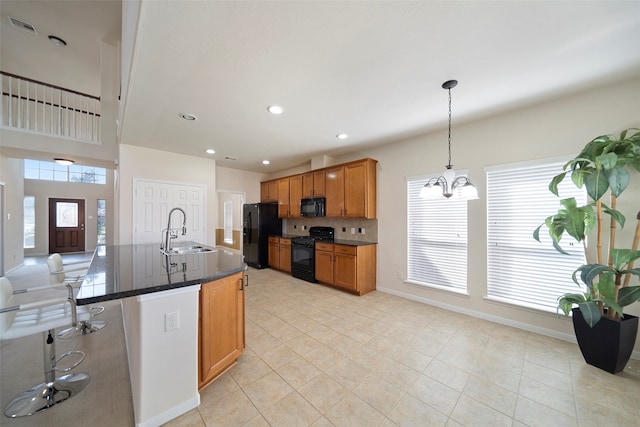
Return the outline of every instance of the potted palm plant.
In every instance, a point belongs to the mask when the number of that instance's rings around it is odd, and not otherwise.
[[[561,173],[554,177],[549,185],[549,190],[558,197],[558,184],[568,176],[578,188],[585,187],[590,200],[585,206],[579,206],[574,198],[561,200],[561,207],[557,213],[546,218],[545,222],[534,231],[534,238],[539,241],[540,227],[547,226],[554,246],[560,253],[566,253],[559,244],[565,232],[584,246],[588,261],[574,272],[573,281],[585,291],[581,293],[567,293],[558,298],[559,307],[565,315],[572,314],[576,338],[586,362],[612,373],[623,371],[631,355],[637,334],[638,317],[623,313],[623,307],[640,300],[640,286],[630,284],[633,275],[640,277],[640,268],[634,268],[634,261],[640,258],[638,247],[640,239],[640,211],[637,217],[638,221],[630,247],[624,248],[616,246],[617,231],[623,229],[627,218],[616,208],[619,198],[633,179],[640,181],[640,129],[634,128],[623,131],[617,138],[612,135],[600,136],[587,143],[579,155],[565,164]],[[587,247],[587,237],[595,231],[596,250],[593,256]],[[607,258],[603,258],[603,241],[608,238]],[[634,199],[640,209],[640,199],[636,194]],[[603,200],[608,193],[610,204],[605,204]],[[606,225],[609,232],[603,231]]]

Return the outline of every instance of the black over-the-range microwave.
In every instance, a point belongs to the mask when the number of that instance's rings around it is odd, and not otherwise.
[[[310,217],[325,217],[325,197],[319,197],[317,198],[307,198],[301,199],[300,208],[301,216]]]

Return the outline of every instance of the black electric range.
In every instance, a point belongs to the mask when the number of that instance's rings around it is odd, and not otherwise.
[[[316,227],[310,227],[308,236],[299,236],[291,238],[291,268],[293,276],[314,283],[318,281],[315,278],[315,242],[319,241],[334,242],[334,228],[330,227],[314,226]]]

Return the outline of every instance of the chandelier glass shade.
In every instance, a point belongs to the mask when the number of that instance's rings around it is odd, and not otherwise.
[[[429,200],[447,199],[470,200],[475,200],[479,198],[476,188],[466,176],[456,176],[451,164],[451,90],[459,83],[455,80],[449,80],[442,84],[443,88],[448,90],[449,96],[448,140],[448,163],[443,174],[435,178],[429,178],[420,192],[420,197]]]

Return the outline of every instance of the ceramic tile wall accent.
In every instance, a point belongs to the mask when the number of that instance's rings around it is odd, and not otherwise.
[[[289,235],[308,235],[310,226],[328,226],[335,228],[335,238],[341,240],[350,240],[366,242],[374,242],[378,243],[378,219],[353,219],[335,218],[320,217],[314,218],[287,219],[283,220],[283,233]],[[350,233],[352,228],[355,230],[355,234]],[[365,233],[358,232],[361,228]]]

